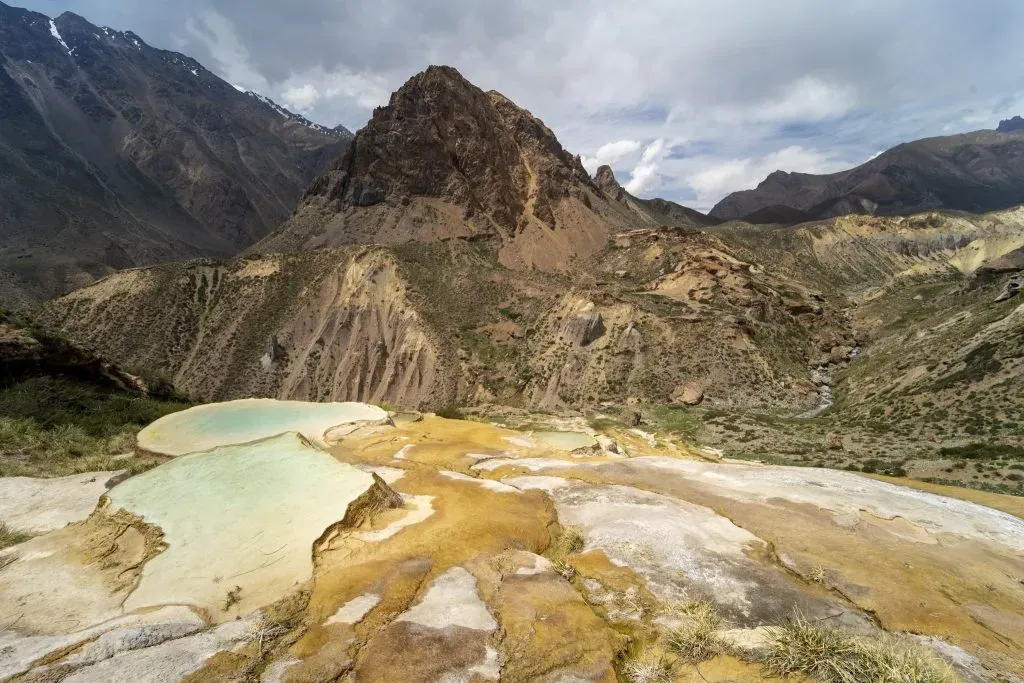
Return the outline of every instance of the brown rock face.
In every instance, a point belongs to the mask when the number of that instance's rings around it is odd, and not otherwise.
[[[434,66],[415,76],[393,94],[388,105],[378,109],[338,162],[312,185],[290,221],[251,250],[260,253],[306,250],[355,243],[395,244],[464,238],[489,241],[498,247],[501,262],[509,267],[562,271],[603,248],[610,233],[665,222],[660,218],[652,219],[640,201],[603,191],[588,175],[578,158],[566,151],[546,124],[496,91],[483,92],[450,67]]]
[[[598,168],[595,177],[595,182],[605,195],[616,201],[625,201],[627,194],[618,182],[611,167],[607,165],[603,165]]]
[[[373,206],[394,198],[421,196],[441,198],[466,206],[469,212],[485,211],[500,225],[512,228],[523,209],[526,179],[521,171],[517,146],[489,97],[462,77],[456,70],[446,67],[432,67],[411,80],[393,95],[388,106],[378,109],[349,152],[342,157],[329,174],[321,178],[309,191],[309,196],[324,195],[345,206]],[[404,154],[393,154],[399,148]]]
[[[676,387],[671,397],[672,403],[687,405],[692,406],[698,405],[704,400],[704,390],[698,383],[692,382],[686,382]]]
[[[551,131],[539,120],[496,92],[484,93],[451,67],[433,66],[412,78],[392,96],[388,105],[379,109],[334,167],[311,186],[290,225],[258,247],[265,252],[297,237],[309,240],[329,244],[376,240],[389,242],[457,236],[487,236],[508,239],[535,220],[551,228],[558,227],[553,205],[567,196],[581,197],[595,190],[580,163],[563,149]],[[347,213],[364,219],[368,214],[379,218],[369,226],[357,226],[353,220],[332,220]],[[428,221],[433,224],[426,232],[418,228]],[[438,216],[449,225],[436,226]]]

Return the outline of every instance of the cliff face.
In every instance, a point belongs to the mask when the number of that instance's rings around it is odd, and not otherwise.
[[[48,304],[47,321],[71,331],[75,337],[171,379],[179,389],[207,400],[247,396],[267,396],[318,401],[364,400],[407,405],[428,404],[441,384],[436,349],[408,300],[392,259],[383,250],[356,248],[345,250],[224,262],[195,261],[118,273]],[[125,319],[133,320],[132,335],[124,334]]]
[[[267,234],[287,217],[301,193],[340,153],[350,136],[312,124],[258,95],[240,92],[185,55],[152,48],[134,34],[98,27],[70,12],[54,18],[0,4],[0,195],[0,300],[24,307],[120,268],[199,256],[230,256]]]
[[[289,223],[251,249],[255,253],[305,250],[354,243],[397,244],[463,238],[484,241],[498,250],[501,262],[509,267],[562,271],[602,249],[610,234],[629,228],[662,223],[657,212],[628,205],[606,194],[588,175],[577,158],[567,152],[544,123],[497,92],[483,92],[450,67],[433,66],[415,76],[393,94],[388,105],[377,109],[343,156],[310,187]]]

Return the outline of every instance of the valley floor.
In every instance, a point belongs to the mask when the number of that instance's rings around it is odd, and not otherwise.
[[[741,462],[687,441],[702,430],[696,412],[659,408],[639,417],[648,423],[633,427],[603,415],[567,417],[491,408],[464,420],[350,404],[310,404],[249,400],[198,407],[166,416],[139,433],[140,457],[161,457],[164,463],[144,473],[98,472],[57,479],[1,478],[10,547],[0,551],[0,680],[73,682],[258,681],[262,683],[357,681],[576,681],[646,683],[783,680],[951,683],[1020,680],[1024,605],[1024,508],[1017,497],[925,484],[901,487],[866,474]]]

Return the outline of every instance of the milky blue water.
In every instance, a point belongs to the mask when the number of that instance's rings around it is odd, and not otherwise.
[[[322,444],[325,432],[333,427],[354,422],[379,420],[388,417],[386,412],[374,406],[358,403],[320,403],[266,399],[246,399],[199,406],[163,417],[142,430],[138,435],[139,447],[151,452],[174,456],[211,449],[220,446],[251,442],[287,432],[298,432],[314,443]]]

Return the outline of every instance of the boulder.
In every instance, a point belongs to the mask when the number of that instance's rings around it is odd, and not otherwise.
[[[621,412],[619,417],[620,421],[628,427],[636,427],[640,425],[642,420],[641,412],[629,409],[626,409]]]
[[[1012,298],[1018,294],[1024,284],[1024,276],[1017,275],[1009,278],[1003,290],[995,300],[996,303],[1002,302]]]
[[[604,335],[606,331],[603,319],[600,313],[593,310],[593,304],[588,304],[583,310],[567,320],[562,329],[562,338],[577,346],[582,347],[590,344]]]
[[[696,382],[689,381],[681,384],[676,387],[671,396],[671,402],[679,404],[693,406],[698,405],[704,400],[704,389]]]

